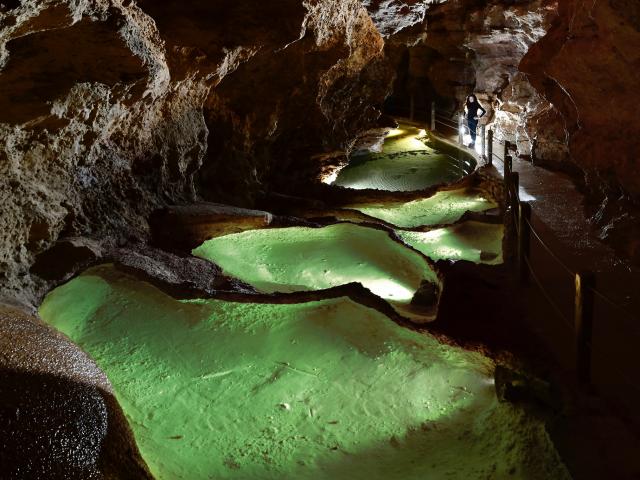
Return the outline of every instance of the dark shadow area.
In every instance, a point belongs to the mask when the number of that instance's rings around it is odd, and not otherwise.
[[[134,479],[151,478],[142,464],[134,460],[137,452],[123,414],[114,398],[94,387],[49,374],[34,372],[24,372],[2,368],[0,372],[0,471],[3,479],[33,479],[66,480],[103,478]]]
[[[65,95],[76,85],[83,82],[97,82],[111,86],[120,83],[133,83],[146,77],[147,73],[140,59],[133,54],[119,35],[117,22],[113,20],[108,22],[95,22],[89,19],[84,19],[74,25],[64,28],[33,33],[8,42],[9,60],[0,77],[0,123],[21,124],[48,114],[51,109],[51,102]]]

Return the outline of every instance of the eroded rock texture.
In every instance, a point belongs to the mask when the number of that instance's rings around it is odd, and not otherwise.
[[[570,173],[587,194],[588,213],[603,239],[610,241],[625,256],[640,262],[639,221],[640,179],[637,156],[640,146],[637,103],[640,80],[640,3],[632,0],[587,1],[527,0],[515,2],[496,0],[481,2],[470,0],[451,0],[428,8],[424,22],[412,27],[415,43],[398,47],[406,52],[395,53],[396,60],[404,55],[405,66],[396,61],[407,74],[397,89],[401,96],[400,104],[408,104],[411,95],[417,104],[434,98],[451,111],[459,110],[466,95],[475,91],[490,111],[487,119],[499,138],[514,142],[520,155],[531,157],[535,163]]]
[[[36,256],[51,247],[58,237],[88,236],[118,244],[148,238],[147,214],[161,206],[210,199],[248,206],[262,191],[285,190],[292,181],[314,179],[326,164],[339,161],[351,147],[358,133],[370,127],[377,119],[393,73],[382,62],[383,40],[364,9],[357,0],[287,0],[274,3],[252,0],[239,2],[87,0],[79,3],[62,0],[24,0],[20,2],[3,2],[0,11],[0,182],[0,283],[5,294],[23,296],[27,303],[42,283],[28,271]]]
[[[0,443],[0,471],[5,479],[41,479],[64,480],[87,479],[148,479],[152,478],[135,445],[134,439],[121,408],[114,397],[111,386],[105,375],[89,357],[66,338],[42,324],[39,319],[13,307],[0,304],[0,430],[3,434]]]
[[[592,218],[602,238],[609,241],[624,255],[640,264],[640,170],[638,156],[640,149],[640,117],[637,110],[640,80],[640,3],[633,0],[586,1],[573,0],[560,3],[560,15],[547,36],[532,48],[520,66],[534,86],[560,113],[564,128],[567,148],[570,154],[569,162],[584,172],[584,186],[590,197]],[[539,123],[548,121],[542,117]]]
[[[362,0],[363,5],[366,7],[374,23],[380,32],[385,38],[389,38],[424,21],[427,10],[432,5],[443,3],[448,0]]]

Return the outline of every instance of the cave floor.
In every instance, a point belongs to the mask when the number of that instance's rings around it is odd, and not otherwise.
[[[427,198],[413,200],[406,202],[375,202],[359,203],[345,206],[348,209],[352,209],[374,218],[384,221],[400,228],[415,228],[423,226],[430,226],[447,225],[455,223],[467,212],[483,212],[498,207],[495,203],[487,199],[479,192],[464,188],[466,189],[447,190],[439,192]]]

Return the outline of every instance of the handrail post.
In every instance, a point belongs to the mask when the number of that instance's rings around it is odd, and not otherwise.
[[[493,163],[493,130],[490,128],[488,132],[487,154],[487,161],[488,165],[492,165]]]
[[[511,210],[511,215],[512,225],[517,228],[519,220],[518,221],[519,206],[518,208],[519,198],[518,192],[519,190],[519,173],[511,171],[507,185],[508,185],[508,204]]]
[[[509,156],[509,152],[511,148],[511,145],[509,141],[505,141],[504,148],[504,153],[503,157],[505,160],[506,162],[506,158]]]
[[[410,120],[413,121],[414,121],[415,115],[415,97],[413,91],[410,95]]]
[[[576,340],[576,365],[578,380],[584,385],[589,385],[591,382],[591,365],[594,310],[594,298],[593,289],[595,286],[595,276],[590,272],[580,272],[575,274],[575,301],[574,316]]]
[[[529,271],[527,267],[527,260],[530,254],[530,243],[531,233],[530,228],[532,212],[530,203],[519,201],[518,224],[519,224],[518,233],[518,271],[520,280],[522,284],[527,284],[529,280]]]
[[[519,173],[511,171],[510,175],[512,195],[512,207],[515,216],[518,211],[518,204],[520,200],[519,197]]]
[[[435,131],[436,127],[436,105],[435,101],[431,101],[431,114],[430,119],[431,127],[431,131]]]
[[[505,186],[508,191],[509,188],[509,182],[512,171],[512,157],[508,155],[506,155],[504,161],[504,178]]]
[[[485,125],[481,125],[481,149],[482,155],[486,160],[486,127]]]
[[[462,114],[459,114],[458,121],[458,141],[460,145],[464,145],[464,118]]]

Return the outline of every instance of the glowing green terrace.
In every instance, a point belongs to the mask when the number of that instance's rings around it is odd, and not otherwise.
[[[475,167],[475,162],[472,158],[464,159],[455,157],[426,146],[419,138],[423,131],[413,126],[401,124],[399,128],[390,132],[386,139],[381,153],[370,153],[352,157],[348,166],[341,170],[334,181],[335,185],[356,189],[375,189],[389,191],[410,191],[421,190],[439,184],[455,181],[472,172]]]
[[[495,203],[484,197],[480,192],[469,189],[458,189],[442,191],[430,197],[406,202],[383,202],[351,205],[347,207],[401,228],[413,228],[421,226],[452,224],[459,220],[467,211],[476,212],[482,212],[498,207]]]
[[[158,480],[236,479],[241,480],[419,480],[497,478],[532,479],[568,477],[540,421],[513,406],[496,402],[491,376],[492,362],[479,354],[439,344],[434,338],[397,326],[381,314],[344,299],[293,305],[265,305],[230,303],[217,300],[178,302],[147,284],[122,275],[107,266],[90,271],[52,292],[41,307],[40,316],[84,348],[107,374],[128,417],[143,456]]]
[[[387,232],[348,223],[342,223],[322,228],[297,227],[248,231],[211,239],[195,250],[195,255],[208,259],[221,266],[225,273],[245,281],[263,292],[285,292],[319,290],[354,282],[358,282],[380,297],[397,304],[409,303],[424,280],[437,283],[437,276],[423,257],[396,241],[392,240]]]
[[[500,224],[491,224],[471,221],[467,221],[450,227],[442,228],[426,232],[418,232],[399,230],[395,231],[403,241],[433,260],[464,260],[476,263],[495,265],[503,263],[502,244],[504,233],[504,226]]]

